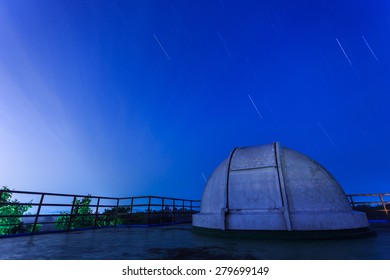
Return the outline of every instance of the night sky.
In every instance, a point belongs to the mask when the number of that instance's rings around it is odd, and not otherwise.
[[[8,185],[11,189],[114,196],[155,195],[200,199],[206,179],[234,147],[265,144],[279,141],[281,145],[302,152],[325,166],[335,177],[347,193],[390,192],[390,2],[385,0],[232,1],[223,0],[181,1],[110,0],[103,1],[1,0],[0,5],[0,185]]]

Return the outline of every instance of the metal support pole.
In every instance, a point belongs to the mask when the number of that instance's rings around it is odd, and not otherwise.
[[[148,199],[148,203],[147,216],[147,224],[149,224],[150,220],[150,210],[151,198],[149,195]]]
[[[386,207],[386,203],[385,203],[381,194],[379,196],[383,207],[386,214],[388,217],[388,211]]]
[[[163,224],[164,210],[164,198],[162,198],[161,212],[160,223],[161,224]]]
[[[173,224],[175,220],[176,212],[175,199],[173,199],[173,205],[172,218],[172,222]]]
[[[190,204],[190,221],[192,222],[193,208],[193,202],[191,199]]]
[[[118,212],[119,204],[120,201],[118,197],[116,207],[115,219],[114,226],[118,226],[117,225]]]
[[[95,214],[94,227],[96,227],[97,223],[98,215],[98,211],[100,203],[100,196],[97,201],[97,205],[96,207]]]
[[[68,232],[71,228],[72,217],[74,216],[73,213],[74,208],[77,200],[77,196],[74,196],[74,197],[70,213],[69,220],[67,228]]]
[[[347,196],[350,198],[350,202],[353,210],[354,208],[355,210],[355,204],[353,200],[352,195]]]
[[[132,216],[133,212],[134,198],[131,198],[131,202],[130,217],[130,225],[132,222]]]
[[[182,224],[184,221],[184,200],[182,200]]]
[[[33,233],[35,232],[37,223],[39,218],[40,212],[44,197],[44,193],[43,195],[42,193],[39,205],[37,211],[36,216],[35,218],[33,227],[32,232]]]

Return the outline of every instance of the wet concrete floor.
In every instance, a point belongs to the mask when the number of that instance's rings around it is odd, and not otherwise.
[[[121,227],[79,231],[7,238],[0,238],[0,259],[22,259],[26,260],[41,259],[53,259],[64,260],[69,259],[80,260],[84,259],[95,260],[135,259],[139,260],[162,259],[258,259],[273,259],[282,260],[339,259],[351,260],[364,259],[385,259],[390,260],[390,227],[384,227],[374,228],[378,235],[368,238],[345,240],[303,240],[299,241],[275,240],[249,240],[220,238],[196,234],[192,230],[190,224],[168,226],[135,228]]]

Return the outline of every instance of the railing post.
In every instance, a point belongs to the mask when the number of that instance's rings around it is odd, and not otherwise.
[[[74,208],[77,200],[77,196],[74,196],[74,197],[70,213],[69,220],[67,228],[68,232],[71,228],[71,225],[73,213]]]
[[[190,222],[192,222],[193,208],[193,202],[191,199],[190,204]]]
[[[163,224],[164,210],[165,210],[164,207],[164,198],[162,198],[161,212],[160,223],[161,224]]]
[[[44,197],[44,193],[43,195],[42,193],[39,205],[37,211],[36,216],[35,218],[33,227],[32,232],[33,233],[35,232],[37,223],[39,218],[40,212]]]
[[[150,210],[151,198],[149,195],[148,199],[148,203],[147,216],[147,224],[149,224],[150,220]]]
[[[176,208],[175,201],[177,200],[173,199],[173,204],[172,219],[172,225],[174,223],[176,214]]]
[[[133,211],[134,199],[132,196],[131,200],[131,204],[130,215],[130,225],[132,222],[132,217]]]
[[[184,223],[184,200],[182,200],[182,223]]]
[[[352,195],[348,195],[350,199],[350,204],[352,205],[352,209],[355,209],[355,205],[353,200]]]
[[[386,205],[381,194],[379,194],[380,199],[385,212],[388,217],[388,211],[386,207]]]
[[[95,212],[94,227],[96,227],[97,223],[98,215],[98,211],[100,203],[100,197],[98,197],[97,204]]]
[[[114,226],[118,226],[117,225],[118,211],[120,199],[118,197],[116,207],[115,219]]]

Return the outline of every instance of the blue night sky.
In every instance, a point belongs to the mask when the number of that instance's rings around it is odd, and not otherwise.
[[[234,147],[264,144],[279,141],[281,145],[305,153],[326,167],[336,178],[347,193],[390,192],[390,186],[390,27],[390,2],[370,0],[244,1],[210,0],[199,1],[119,0],[102,1],[2,0],[0,4],[0,185],[8,185],[11,189],[114,196],[159,195],[200,199],[205,183],[202,173],[207,177]]]

